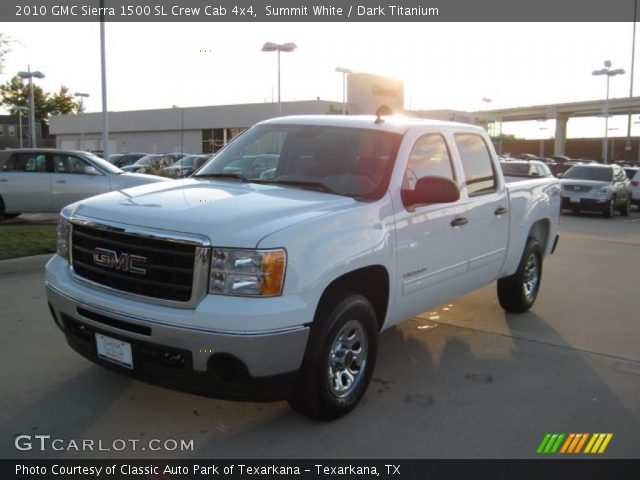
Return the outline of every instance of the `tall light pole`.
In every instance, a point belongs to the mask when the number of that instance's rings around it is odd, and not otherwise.
[[[43,73],[39,71],[31,72],[29,65],[27,71],[18,71],[18,76],[23,79],[29,79],[29,99],[30,121],[30,125],[31,147],[36,149],[37,145],[36,137],[35,118],[34,96],[33,85],[33,77],[41,79],[45,77]]]
[[[109,127],[108,120],[107,97],[106,57],[105,44],[105,15],[104,0],[100,0],[100,37],[101,59],[101,83],[102,105],[102,154],[104,158],[108,158],[108,143]]]
[[[342,115],[346,115],[346,75],[353,73],[351,69],[346,68],[342,67],[335,67],[335,71],[342,74]]]
[[[481,100],[486,104],[485,109],[485,115],[486,129],[488,133],[489,131],[489,105],[492,101],[492,99],[487,97],[485,97]]]
[[[630,89],[629,98],[631,99],[633,96],[633,89],[635,57],[636,29],[636,22],[638,2],[637,0],[634,0],[633,23],[631,58],[630,81]],[[630,151],[632,147],[631,146],[631,122],[632,112],[633,111],[629,110],[628,118],[627,133],[627,138],[625,146],[625,151]]]
[[[603,143],[603,158],[604,164],[608,164],[608,129],[609,107],[609,88],[610,78],[617,75],[626,73],[624,69],[611,69],[611,60],[605,60],[604,64],[605,68],[593,71],[591,75],[597,76],[602,75],[606,75],[606,95],[604,111],[605,121],[605,135]]]
[[[83,99],[88,97],[91,96],[87,93],[76,92],[75,94],[74,92],[74,97],[79,97],[80,99],[79,108],[79,112],[80,114],[84,113]],[[80,150],[84,150],[84,122],[80,122],[82,123],[81,127],[80,136]]]
[[[22,121],[23,111],[28,111],[28,108],[24,106],[17,106],[15,107],[18,112],[19,120],[19,144],[21,150],[23,147],[23,138]]]
[[[278,44],[271,42],[267,42],[262,46],[262,51],[266,52],[277,51],[277,56],[278,76],[277,80],[278,94],[278,116],[282,116],[281,93],[280,70],[280,52],[293,52],[297,48],[296,44],[291,42],[283,44]]]

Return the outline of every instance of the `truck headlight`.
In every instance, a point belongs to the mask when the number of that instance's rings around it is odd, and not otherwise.
[[[611,188],[608,186],[602,186],[604,187],[600,187],[596,192],[596,195],[607,195],[611,192]]]
[[[283,287],[286,265],[286,253],[284,249],[264,250],[249,250],[214,248],[212,254],[209,288],[209,293],[216,294],[246,296],[260,296],[265,297],[281,295]]]
[[[58,218],[57,233],[57,254],[62,257],[68,260],[69,256],[69,246],[70,228],[70,224],[67,219],[60,215]]]

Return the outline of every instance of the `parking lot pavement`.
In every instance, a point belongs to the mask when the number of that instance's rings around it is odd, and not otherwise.
[[[382,334],[379,357],[370,388],[360,407],[335,423],[317,423],[293,413],[284,402],[260,404],[227,402],[189,395],[136,382],[91,364],[70,350],[52,322],[46,304],[42,272],[12,273],[0,277],[0,347],[4,360],[0,367],[0,457],[221,458],[401,458],[534,457],[536,448],[546,432],[612,432],[614,437],[602,457],[640,458],[640,280],[640,214],[627,218],[617,216],[612,220],[583,216],[562,216],[561,241],[555,254],[545,263],[541,293],[534,308],[524,315],[506,314],[498,305],[493,284],[421,315]],[[114,439],[140,439],[142,446],[149,439],[193,440],[194,451],[152,452],[145,450],[70,452],[15,451],[13,439],[18,434],[47,434],[67,440],[93,439],[110,448]]]

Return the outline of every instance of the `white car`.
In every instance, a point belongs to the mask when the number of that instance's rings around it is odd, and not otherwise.
[[[529,179],[506,184],[490,139],[483,129],[470,125],[399,117],[324,116],[283,117],[259,123],[229,144],[193,176],[178,182],[149,185],[97,197],[65,207],[60,216],[58,252],[46,266],[47,295],[52,316],[73,349],[98,364],[149,382],[224,398],[288,399],[294,410],[328,421],[352,410],[364,395],[375,365],[380,331],[496,280],[499,303],[507,310],[521,313],[532,307],[540,287],[543,260],[552,253],[557,242],[560,199],[559,181],[554,178]]]
[[[54,149],[17,149],[0,151],[0,217],[11,218],[24,213],[58,213],[64,206],[86,198],[107,192],[167,180],[161,177],[147,175],[126,173],[108,162],[88,152],[58,150]]]
[[[631,184],[632,198],[632,203],[640,208],[640,168],[636,167],[625,167],[624,169],[626,174],[629,179]]]

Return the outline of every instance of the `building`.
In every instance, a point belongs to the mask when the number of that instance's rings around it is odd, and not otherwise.
[[[21,144],[20,139],[20,134],[22,134],[22,147],[30,147],[29,124],[28,115],[0,115],[0,150],[10,148],[20,148]],[[46,126],[36,122],[36,140],[38,146],[47,146],[43,144],[43,132],[46,138]]]
[[[272,103],[246,104],[115,112],[108,113],[109,131],[108,153],[145,152],[153,153],[168,152],[211,153],[216,151],[241,132],[258,122],[277,116],[277,104]],[[346,111],[351,114],[375,114],[380,107],[385,107],[395,113],[403,112],[404,98],[404,86],[402,81],[365,73],[348,74]],[[55,116],[51,118],[50,132],[56,136],[56,146],[62,149],[101,150],[102,124],[102,114],[98,112]],[[321,114],[342,114],[342,102],[318,100],[282,102],[282,115]]]

